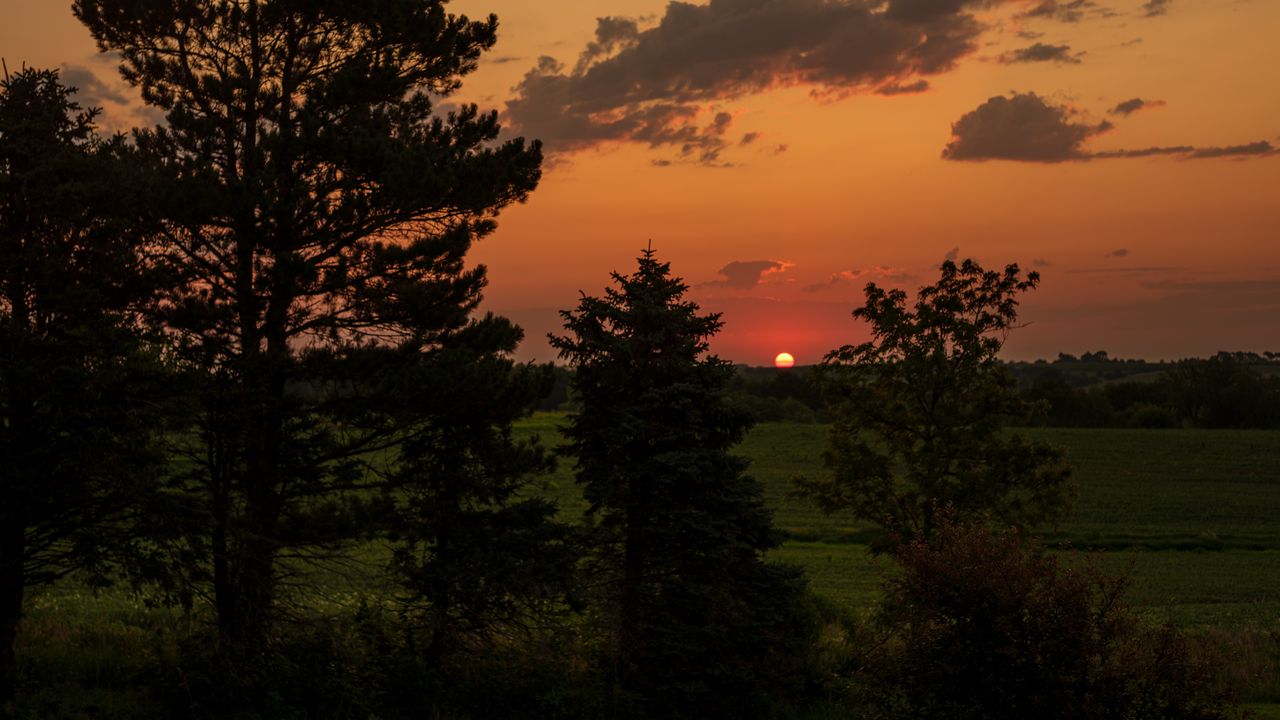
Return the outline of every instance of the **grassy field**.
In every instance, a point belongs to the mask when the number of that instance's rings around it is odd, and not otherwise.
[[[1030,434],[1065,448],[1076,469],[1078,498],[1072,515],[1059,527],[1041,529],[1050,543],[1095,550],[1099,564],[1132,576],[1131,599],[1152,622],[1172,622],[1223,647],[1247,692],[1245,698],[1260,718],[1280,718],[1280,433],[1259,431],[1063,430],[1037,429]],[[20,650],[28,673],[41,678],[48,688],[35,696],[57,701],[61,677],[69,684],[95,683],[101,698],[85,700],[98,709],[84,716],[110,715],[115,705],[141,702],[156,666],[164,667],[189,623],[200,622],[176,611],[149,608],[120,589],[94,596],[71,581],[32,596]],[[776,513],[776,523],[788,538],[774,558],[805,567],[815,593],[865,616],[876,608],[890,564],[866,551],[871,528],[843,516],[827,517],[790,493],[793,476],[824,472],[820,458],[826,442],[825,426],[767,423],[755,429],[741,446]],[[385,550],[368,545],[357,552],[371,574],[367,582],[348,577],[322,588],[323,597],[309,597],[308,606],[339,610],[377,587],[373,574],[385,563]],[[557,498],[566,519],[580,518],[585,507],[565,460],[542,491]],[[542,413],[519,425],[522,436],[539,435],[547,446],[557,445],[563,416]],[[120,717],[146,717],[145,708],[133,714],[119,712]]]
[[[1065,449],[1076,470],[1077,498],[1072,513],[1060,526],[1040,529],[1049,544],[1093,551],[1103,568],[1132,575],[1131,600],[1151,622],[1171,622],[1220,643],[1241,662],[1250,701],[1278,704],[1255,706],[1261,717],[1280,717],[1280,433],[1264,431],[1033,429],[1026,433]],[[813,590],[831,601],[865,614],[875,609],[890,562],[872,557],[865,544],[873,528],[844,516],[825,516],[806,501],[791,495],[791,478],[825,472],[821,462],[827,431],[824,426],[774,422],[756,427],[738,451],[752,461],[752,474],[762,482],[777,525],[789,538],[774,557],[806,568]],[[566,516],[575,517],[585,509],[566,462],[548,480],[547,492],[557,497]],[[548,445],[559,443],[560,415],[536,415],[521,426],[521,433],[539,435]]]

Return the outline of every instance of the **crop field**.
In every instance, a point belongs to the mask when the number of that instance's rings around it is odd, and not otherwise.
[[[1105,569],[1130,574],[1130,601],[1152,622],[1172,622],[1219,647],[1244,686],[1247,706],[1261,718],[1280,718],[1280,432],[1246,431],[1037,429],[1026,432],[1064,448],[1076,467],[1077,499],[1070,517],[1058,527],[1040,529],[1049,545],[1084,550]],[[102,711],[137,700],[157,662],[163,664],[190,623],[200,623],[176,610],[150,608],[121,588],[96,594],[70,581],[32,596],[19,650],[28,672],[46,679],[50,696],[57,694],[60,674],[68,684],[94,683],[100,696],[84,700]],[[751,473],[762,482],[786,541],[774,554],[776,560],[805,567],[815,593],[866,618],[876,611],[891,563],[868,553],[872,527],[841,516],[827,517],[791,492],[791,478],[825,472],[821,460],[827,429],[819,425],[776,423],[757,426],[738,450],[752,461]],[[355,567],[368,568],[368,578],[345,575],[324,586],[325,598],[309,598],[308,607],[340,609],[381,593],[376,572],[385,564],[386,550],[373,545],[357,548]],[[573,481],[571,461],[562,460],[541,491],[558,499],[565,519],[579,519],[586,507]],[[518,426],[521,436],[538,435],[546,446],[559,445],[562,415],[540,413]],[[1081,555],[1063,555],[1067,562],[1081,562]]]

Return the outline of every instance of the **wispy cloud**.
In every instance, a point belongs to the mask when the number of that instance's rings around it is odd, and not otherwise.
[[[996,60],[1002,64],[1021,64],[1026,63],[1049,62],[1061,64],[1080,64],[1084,53],[1080,52],[1073,53],[1070,45],[1051,45],[1038,42],[1030,46],[1001,54]]]
[[[704,283],[703,287],[726,287],[738,290],[751,290],[765,282],[769,277],[784,273],[795,265],[787,261],[773,260],[755,260],[753,261],[732,261],[718,271],[722,279]]]
[[[1127,117],[1137,112],[1149,109],[1166,106],[1165,102],[1161,100],[1145,100],[1141,98],[1134,98],[1121,102],[1107,112],[1110,114]]]
[[[827,281],[810,285],[804,289],[808,292],[813,293],[840,286],[866,281],[880,280],[892,283],[899,283],[908,282],[914,279],[913,275],[902,269],[889,266],[876,266],[871,268],[840,271],[832,274]]]

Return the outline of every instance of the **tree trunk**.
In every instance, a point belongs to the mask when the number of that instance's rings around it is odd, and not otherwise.
[[[24,561],[24,538],[22,528],[4,528],[4,535],[0,540],[0,718],[6,718],[13,715],[17,683],[17,672],[15,645],[18,627],[22,614],[25,586]]]

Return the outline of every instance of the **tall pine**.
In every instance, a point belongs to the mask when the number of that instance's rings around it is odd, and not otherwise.
[[[442,104],[496,40],[496,18],[475,21],[447,13],[443,0],[334,1],[330,0],[77,0],[73,8],[104,50],[120,55],[123,75],[166,117],[166,124],[140,134],[138,142],[170,172],[155,260],[174,279],[157,315],[198,392],[186,476],[174,478],[180,552],[195,591],[211,597],[222,638],[235,648],[261,647],[279,613],[282,558],[336,552],[344,539],[368,529],[367,499],[409,480],[399,473],[376,473],[407,438],[425,437],[425,427],[448,422],[450,409],[425,401],[414,412],[399,377],[462,345],[480,356],[501,357],[509,351],[504,320],[473,317],[486,279],[483,267],[467,268],[464,257],[475,240],[491,232],[499,210],[526,197],[540,179],[541,150],[520,140],[500,140],[497,116],[467,105],[447,110]]]
[[[747,417],[726,402],[726,390],[735,370],[731,364],[708,354],[708,341],[722,326],[719,315],[700,315],[698,305],[683,298],[688,287],[648,250],[633,275],[612,274],[616,285],[602,297],[583,297],[576,310],[562,312],[568,334],[551,342],[575,368],[574,384],[582,409],[571,417],[566,451],[577,458],[577,475],[595,522],[596,584],[606,588],[603,599],[611,637],[611,661],[621,687],[642,698],[647,711],[655,716],[762,715],[781,684],[798,677],[795,661],[809,634],[800,605],[804,585],[797,570],[765,563],[763,553],[779,544],[759,483],[745,473],[748,461],[731,453],[751,425]]]

